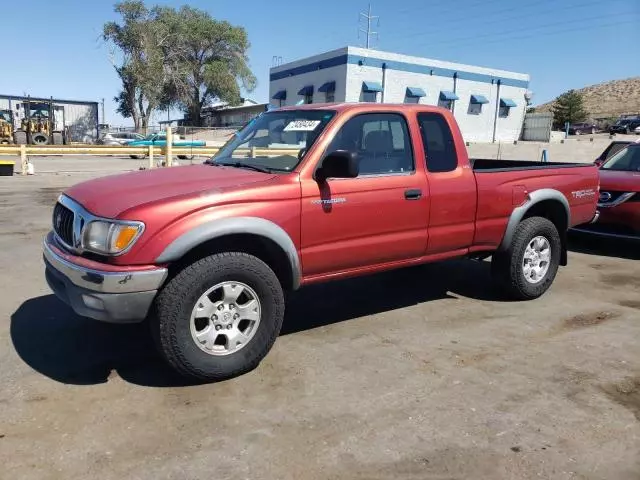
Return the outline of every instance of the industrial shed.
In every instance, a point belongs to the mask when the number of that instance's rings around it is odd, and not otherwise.
[[[10,112],[15,129],[19,129],[22,121],[27,114],[26,110],[28,105],[52,104],[55,122],[54,130],[65,132],[66,143],[95,143],[98,137],[98,102],[50,98],[46,98],[0,94],[0,111]]]

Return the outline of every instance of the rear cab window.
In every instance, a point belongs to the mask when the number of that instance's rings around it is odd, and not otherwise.
[[[458,158],[452,132],[446,120],[441,114],[432,112],[418,113],[418,122],[424,147],[427,170],[432,173],[447,172],[455,170],[458,166]]]

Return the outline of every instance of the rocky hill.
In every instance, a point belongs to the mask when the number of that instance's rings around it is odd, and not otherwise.
[[[586,110],[588,111],[591,119],[617,117],[623,114],[640,114],[640,76],[621,80],[615,80],[586,87],[578,90],[583,96]],[[537,111],[550,111],[553,102],[549,102],[535,107]]]

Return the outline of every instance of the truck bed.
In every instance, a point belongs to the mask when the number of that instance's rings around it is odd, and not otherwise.
[[[564,168],[583,167],[593,165],[588,163],[545,162],[522,160],[506,160],[484,159],[469,159],[474,172],[484,173],[510,171],[517,170],[533,170],[559,168]]]

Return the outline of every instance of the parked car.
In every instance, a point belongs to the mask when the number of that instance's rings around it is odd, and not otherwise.
[[[638,135],[640,135],[640,124],[634,129],[634,133]]]
[[[127,145],[137,147],[154,145],[152,146],[163,147],[167,145],[166,134],[162,133],[154,133],[140,139],[127,142]],[[172,145],[178,147],[202,147],[206,145],[206,141],[196,140],[184,140],[183,138],[176,135],[177,140],[172,140]],[[178,159],[188,159],[193,158],[193,155],[178,155]],[[147,156],[134,155],[130,155],[130,157],[135,159],[144,158]]]
[[[568,132],[571,135],[591,134],[595,134],[598,129],[596,125],[591,123],[577,123],[569,125]]]
[[[101,145],[117,146],[121,146],[126,144],[131,141],[135,140],[139,140],[144,138],[144,136],[140,134],[132,132],[111,132],[103,134],[98,140],[97,143]]]
[[[621,140],[617,141],[612,141],[605,149],[595,161],[596,165],[600,166],[610,158],[631,143],[631,141],[625,140]]]
[[[640,240],[640,142],[634,142],[619,151],[600,167],[600,188],[597,221],[591,224],[578,226],[574,230],[595,235]]]
[[[640,119],[623,119],[618,121],[609,128],[609,133],[612,134],[620,133],[625,134],[629,134],[635,131],[636,128],[640,127]]]
[[[286,292],[321,282],[458,257],[492,258],[492,274],[507,294],[522,301],[539,297],[551,286],[559,266],[567,264],[566,229],[590,221],[596,213],[598,170],[594,164],[469,159],[460,130],[451,112],[438,107],[414,104],[398,105],[368,103],[287,107],[264,113],[204,164],[151,170],[99,178],[73,186],[61,195],[53,211],[53,228],[44,241],[45,274],[51,289],[80,315],[108,322],[137,322],[149,317],[153,335],[167,362],[181,374],[201,380],[217,380],[235,376],[254,368],[272,347],[282,325]]]

